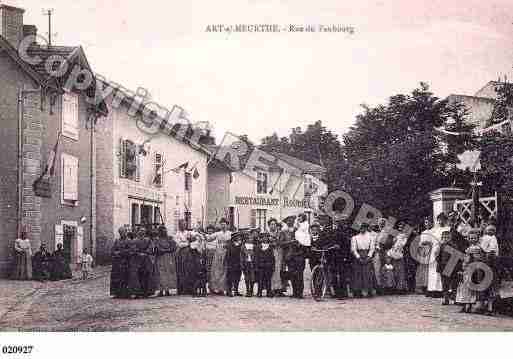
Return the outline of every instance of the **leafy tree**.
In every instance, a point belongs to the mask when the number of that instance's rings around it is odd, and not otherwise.
[[[457,155],[476,145],[471,131],[473,127],[465,122],[466,110],[462,105],[437,98],[429,89],[427,84],[421,83],[419,88],[414,89],[411,94],[399,94],[391,97],[386,105],[371,107],[363,105],[363,112],[357,116],[356,123],[343,138],[344,142],[343,149],[347,169],[339,175],[338,186],[345,189],[359,202],[364,202],[377,208],[387,215],[391,215],[408,221],[412,224],[432,212],[432,204],[428,197],[428,193],[437,188],[451,185],[459,172],[456,166],[459,162]],[[465,134],[460,136],[450,135],[451,131]],[[446,132],[439,131],[442,127]]]

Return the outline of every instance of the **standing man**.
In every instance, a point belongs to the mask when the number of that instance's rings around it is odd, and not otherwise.
[[[304,278],[305,262],[306,248],[295,238],[294,217],[288,217],[286,220],[287,228],[283,233],[283,241],[285,250],[284,257],[287,270],[292,286],[292,298],[302,299],[304,290]]]
[[[352,270],[351,238],[353,237],[354,232],[345,220],[338,220],[336,226],[334,237],[334,242],[340,247],[334,250],[335,261],[334,270],[334,275],[332,279],[335,290],[335,295],[337,299],[342,300],[348,297],[348,288],[351,284]]]

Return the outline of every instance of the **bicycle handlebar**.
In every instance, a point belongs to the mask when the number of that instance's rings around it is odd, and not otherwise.
[[[341,248],[337,245],[324,249],[317,249],[312,247],[311,250],[315,252],[327,252],[334,249],[338,249]]]

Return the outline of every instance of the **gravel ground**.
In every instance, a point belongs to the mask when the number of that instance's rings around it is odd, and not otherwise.
[[[350,299],[343,301],[329,299],[323,302],[316,302],[307,295],[303,300],[288,298],[230,298],[218,296],[210,296],[206,298],[195,298],[180,296],[134,300],[115,300],[108,296],[109,278],[105,269],[97,273],[96,277],[86,281],[71,280],[54,283],[12,282],[2,281],[0,285],[2,296],[0,303],[0,327],[2,331],[293,331],[473,331],[504,331],[513,329],[513,318],[503,316],[491,317],[458,313],[460,306],[441,306],[439,300],[416,295],[377,297],[370,299]]]

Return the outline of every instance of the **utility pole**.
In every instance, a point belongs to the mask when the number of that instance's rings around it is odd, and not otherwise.
[[[52,25],[51,20],[54,10],[53,8],[49,8],[47,9],[43,9],[43,15],[48,16],[48,46],[51,46],[52,44]]]

